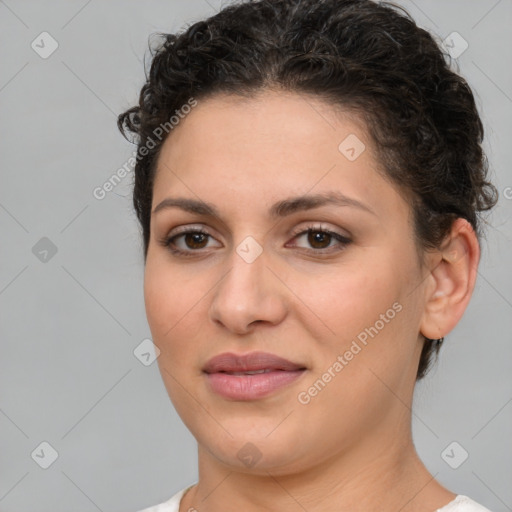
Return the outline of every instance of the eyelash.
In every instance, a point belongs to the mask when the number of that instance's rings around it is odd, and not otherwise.
[[[293,234],[293,239],[294,239],[302,235],[306,235],[312,232],[325,234],[329,235],[335,239],[341,244],[342,248],[333,251],[331,247],[323,249],[306,249],[307,252],[317,255],[325,255],[344,250],[352,241],[348,238],[338,233],[325,229],[320,225],[308,225],[306,228]],[[159,240],[159,243],[170,250],[174,254],[178,256],[191,257],[202,250],[188,250],[186,251],[173,247],[174,240],[182,236],[195,233],[205,235],[211,238],[210,234],[199,228],[186,228],[186,230],[168,237]]]

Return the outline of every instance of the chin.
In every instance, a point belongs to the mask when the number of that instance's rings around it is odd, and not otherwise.
[[[300,452],[307,452],[304,442],[304,435],[295,435],[284,428],[278,433],[279,428],[274,431],[276,423],[275,421],[272,428],[268,428],[267,421],[264,427],[247,424],[245,429],[235,430],[229,423],[224,423],[225,428],[231,433],[233,437],[224,431],[222,436],[217,435],[217,430],[213,436],[211,431],[195,434],[196,440],[203,447],[215,458],[227,466],[234,467],[243,472],[268,476],[268,472],[278,474],[285,474],[292,471],[300,455],[298,449],[300,445]],[[264,430],[265,434],[260,433]]]

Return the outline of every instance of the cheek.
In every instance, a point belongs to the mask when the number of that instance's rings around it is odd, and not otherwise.
[[[147,320],[153,337],[153,341],[160,351],[159,361],[165,361],[167,366],[184,368],[183,362],[197,355],[197,339],[201,338],[200,331],[204,326],[204,320],[207,316],[206,306],[208,292],[212,286],[207,279],[199,279],[196,272],[183,272],[178,267],[170,265],[164,258],[148,258],[144,276],[144,295]]]
[[[187,288],[179,272],[174,271],[168,265],[156,258],[148,257],[144,275],[144,296],[147,319],[156,345],[163,351],[167,346],[166,340],[172,338],[182,319],[186,318],[188,299],[186,292]]]
[[[316,322],[322,326],[317,329],[317,336],[330,337],[342,343],[347,340],[352,338],[379,319],[379,315],[386,312],[399,297],[399,283],[392,265],[370,263],[366,264],[362,263],[358,265],[347,264],[335,269],[325,266],[313,274],[299,269],[295,274],[289,276],[289,285],[296,295],[307,307],[303,306],[308,318],[316,318]]]
[[[197,293],[186,293],[190,290],[198,290],[191,285],[182,273],[171,267],[168,262],[148,257],[144,275],[144,294],[146,314],[152,337],[153,342],[160,352],[157,361],[162,378],[168,394],[172,402],[178,410],[183,410],[189,403],[190,398],[183,390],[182,385],[190,379],[191,368],[196,364],[197,354],[196,344],[194,340],[197,336],[195,331],[199,326],[197,315],[200,314],[200,298]]]
[[[155,344],[161,345],[161,339],[166,331],[171,328],[174,322],[175,308],[173,308],[173,302],[172,298],[176,291],[176,282],[168,279],[168,272],[152,258],[148,257],[144,274],[144,299],[147,319],[154,339]]]
[[[410,288],[408,284],[412,270],[399,263],[392,253],[366,259],[361,257],[357,265],[348,264],[335,271],[329,269],[311,276],[300,271],[288,277],[294,281],[290,286],[307,307],[301,306],[305,314],[300,316],[302,327],[307,329],[314,344],[315,374],[312,379],[317,379],[330,369],[331,373],[336,374],[335,384],[329,386],[332,392],[337,391],[330,398],[335,400],[341,396],[350,401],[355,400],[358,394],[370,392],[373,386],[381,387],[370,369],[387,381],[396,382],[406,366],[410,365],[415,349],[414,339],[415,315],[414,309],[406,301]],[[333,369],[339,355],[343,357],[342,370],[339,364]],[[329,381],[329,374],[324,378]]]

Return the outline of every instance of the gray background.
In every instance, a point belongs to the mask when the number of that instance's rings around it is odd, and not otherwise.
[[[156,363],[146,367],[134,355],[134,350],[150,333],[145,317],[142,288],[143,270],[141,242],[130,199],[131,174],[101,202],[91,193],[121,167],[134,149],[117,131],[116,115],[134,103],[144,79],[142,61],[151,32],[176,30],[220,9],[220,0],[68,1],[0,0],[1,113],[0,266],[1,353],[0,358],[0,512],[133,511],[161,502],[197,479],[196,441],[182,424],[166,394]],[[501,201],[491,217],[474,296],[465,315],[445,343],[439,365],[417,389],[414,408],[414,436],[417,449],[433,475],[453,491],[469,495],[494,511],[512,510],[512,379],[511,375],[512,285],[511,259],[512,173],[511,117],[512,113],[512,0],[402,1],[419,24],[443,39],[456,30],[470,45],[456,61],[475,92],[486,130],[486,148]],[[44,60],[30,46],[42,31],[48,31],[60,47]],[[470,456],[458,469],[452,469],[440,455],[455,440]],[[51,455],[48,450],[30,456],[46,440],[59,454],[48,470],[36,464]],[[455,447],[454,458],[461,457],[461,448]]]

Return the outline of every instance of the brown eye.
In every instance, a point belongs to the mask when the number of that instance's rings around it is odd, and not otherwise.
[[[204,233],[189,232],[184,234],[184,241],[187,247],[191,249],[199,249],[204,248],[208,241],[207,237],[210,236]]]
[[[294,245],[297,247],[305,249],[306,251],[320,255],[341,251],[352,242],[350,239],[338,233],[325,229],[320,226],[308,226],[306,229],[298,233],[294,236],[294,240],[299,240],[304,237],[309,247]]]
[[[308,230],[308,243],[313,247],[317,249],[323,249],[328,247],[332,239],[332,235],[324,231],[316,230]]]
[[[190,228],[186,230],[183,230],[179,233],[165,237],[160,240],[161,245],[167,248],[174,254],[180,256],[193,256],[203,253],[202,249],[208,248],[208,243],[214,239],[210,234],[202,230]]]

